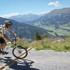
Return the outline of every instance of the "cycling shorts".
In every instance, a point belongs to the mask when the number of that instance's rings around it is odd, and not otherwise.
[[[0,44],[3,44],[5,41],[3,37],[0,37]]]

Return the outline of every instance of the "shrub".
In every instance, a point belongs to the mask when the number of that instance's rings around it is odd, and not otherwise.
[[[68,45],[64,45],[64,49],[69,50],[70,50],[70,46]]]

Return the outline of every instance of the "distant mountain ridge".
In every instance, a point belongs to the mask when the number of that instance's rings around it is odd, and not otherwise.
[[[63,20],[64,21],[66,19],[67,16],[69,20],[69,16],[70,16],[70,8],[56,9],[46,14],[47,14],[38,19],[33,21],[31,21],[31,24],[33,22],[32,26],[34,23],[36,23],[36,22],[41,22],[41,23],[44,22],[44,24],[52,24],[52,21],[56,23],[56,21],[60,21]],[[60,18],[63,18],[63,19]],[[70,21],[68,20],[68,21]],[[43,21],[41,22],[41,21]],[[47,23],[46,22],[47,22]],[[53,23],[54,24],[54,23]],[[56,24],[55,24],[56,25]]]
[[[53,10],[47,14],[45,15],[49,16],[53,16],[63,14],[68,14],[69,13],[70,15],[70,8],[64,8],[60,9],[57,9]]]
[[[35,20],[41,17],[42,15],[30,14],[26,14],[24,15],[19,15],[10,17],[8,18],[19,22],[25,22]]]

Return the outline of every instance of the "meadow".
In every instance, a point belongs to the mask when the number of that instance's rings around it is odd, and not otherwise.
[[[34,40],[30,43],[29,44],[26,40],[20,39],[17,41],[17,44],[23,46],[27,48],[31,47],[35,49],[36,50],[49,50],[62,51],[66,51],[64,52],[69,51],[70,51],[70,37],[68,37],[63,39],[61,38],[45,38],[41,40]]]

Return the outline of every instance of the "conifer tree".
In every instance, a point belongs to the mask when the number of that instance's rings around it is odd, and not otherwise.
[[[41,40],[42,39],[38,32],[38,30],[36,30],[35,33],[35,40]]]

